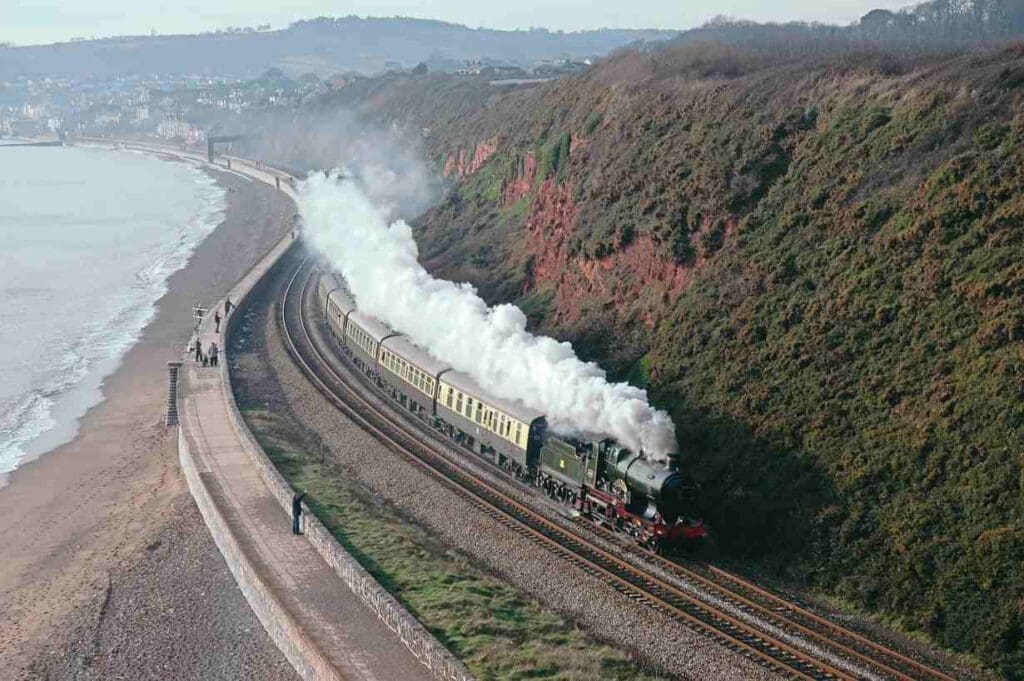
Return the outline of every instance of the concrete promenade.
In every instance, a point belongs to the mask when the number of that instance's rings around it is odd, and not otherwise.
[[[224,316],[224,301],[217,301],[200,326],[200,339],[205,352],[215,340],[220,348],[220,368],[204,368],[189,359],[182,368],[179,383],[179,458],[194,499],[215,541],[246,598],[268,633],[303,679],[424,680],[434,678],[470,678],[464,667],[453,658],[352,560],[311,514],[306,517],[309,537],[292,535],[290,517],[285,507],[290,490],[262,452],[241,419],[231,393],[225,351],[228,320],[222,321],[219,334],[215,329],[214,310]],[[250,290],[294,242],[289,233],[227,295],[233,303],[241,303]],[[274,185],[275,171],[265,168],[232,166],[235,172]],[[195,155],[150,146],[145,150],[197,160]],[[386,604],[387,609],[367,607],[366,583],[371,585],[373,602]],[[280,189],[294,199],[294,190],[281,181]]]
[[[203,368],[193,363],[187,364],[187,394],[181,401],[181,438],[196,470],[198,482],[210,499],[197,501],[207,523],[233,571],[251,569],[251,573],[235,576],[269,633],[303,677],[319,679],[429,679],[429,672],[374,614],[365,608],[305,537],[291,534],[291,520],[269,489],[241,443],[229,414],[221,372],[215,368]],[[214,333],[212,321],[206,320],[201,337],[204,348],[213,341],[222,342],[221,334]],[[224,525],[230,537],[217,536]]]

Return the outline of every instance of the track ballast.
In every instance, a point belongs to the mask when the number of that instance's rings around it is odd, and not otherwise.
[[[356,386],[334,366],[312,338],[304,304],[314,270],[309,260],[304,260],[292,273],[280,299],[278,323],[288,352],[298,368],[335,407],[390,448],[489,517],[607,583],[633,600],[662,612],[752,660],[794,679],[849,679],[868,678],[952,681],[953,677],[937,671],[716,567],[705,566],[702,574],[635,545],[622,546],[618,556],[582,535],[595,530],[614,541],[611,533],[579,518],[579,531],[571,530],[530,508],[464,468],[447,453],[427,443],[414,425],[375,404],[362,393],[370,386]],[[676,580],[697,585],[731,607],[723,608],[672,584]],[[812,642],[828,651],[826,655],[814,655],[797,647],[794,638]],[[743,615],[751,615],[770,624],[763,629],[744,621]],[[674,580],[657,575],[662,570]]]

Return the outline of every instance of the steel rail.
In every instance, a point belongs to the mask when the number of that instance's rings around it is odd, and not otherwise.
[[[423,445],[417,436],[369,401],[333,368],[310,337],[304,314],[304,295],[297,302],[299,331],[320,369],[338,386],[332,389],[302,353],[288,322],[289,301],[297,279],[306,267],[305,259],[294,271],[282,296],[279,323],[287,349],[299,368],[336,407],[383,442],[504,525],[542,544],[592,574],[606,579],[619,591],[687,623],[719,641],[780,671],[800,679],[838,679],[852,681],[855,677],[775,638],[647,573],[577,535],[564,529]],[[398,433],[398,439],[360,412],[360,407]],[[361,406],[355,407],[339,393],[338,388]],[[301,289],[304,294],[311,279],[307,276]],[[411,441],[400,443],[399,438]]]
[[[781,610],[774,610],[745,596],[741,593],[694,570],[638,545],[626,544],[623,548],[628,553],[662,568],[679,577],[696,583],[744,609],[752,611],[783,629],[793,629],[810,639],[832,648],[871,667],[876,671],[899,681],[920,681],[925,678],[943,681],[957,681],[955,678],[921,663],[914,659],[805,609],[746,580],[710,564],[703,564],[702,567],[721,579],[732,582],[766,600]],[[844,643],[829,635],[799,622],[787,613],[795,613],[830,631],[835,636],[851,639],[886,660],[880,659]],[[617,536],[604,527],[576,518],[581,526],[604,534],[607,539],[614,540]],[[915,677],[892,666],[893,660],[924,675]]]
[[[957,681],[956,678],[926,665],[902,653],[870,639],[859,633],[832,621],[764,589],[743,578],[707,563],[704,568],[721,579],[729,581],[771,602],[777,606],[796,613],[837,634],[855,640],[860,644],[884,655],[890,657],[928,677],[945,681]],[[672,565],[679,565],[658,557],[661,560]]]

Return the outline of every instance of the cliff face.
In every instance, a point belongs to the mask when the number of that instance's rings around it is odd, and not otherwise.
[[[462,179],[477,172],[495,152],[497,148],[497,139],[493,138],[478,143],[471,154],[467,156],[465,150],[460,149],[457,156],[451,154],[446,158],[443,171],[444,177],[455,177]]]
[[[816,584],[866,608],[887,612],[956,649],[974,651],[1009,676],[1021,675],[1024,598],[1024,458],[1024,143],[1021,90],[1024,59],[1017,51],[901,61],[879,55],[785,59],[708,47],[619,55],[577,78],[526,91],[504,91],[433,123],[426,146],[455,183],[447,199],[416,223],[427,266],[442,276],[472,281],[489,299],[517,301],[541,331],[572,340],[582,353],[645,387],[677,420],[686,469],[701,485],[697,503],[714,529],[718,550]]]
[[[574,201],[572,184],[558,185],[552,178],[539,185],[524,226],[523,241],[514,251],[523,262],[527,275],[523,282],[522,295],[527,296],[539,290],[553,291],[551,304],[552,322],[557,325],[585,322],[582,313],[589,301],[597,301],[613,310],[623,320],[641,319],[648,328],[653,327],[657,313],[663,309],[667,301],[676,299],[688,283],[692,267],[681,266],[666,256],[649,235],[633,236],[629,243],[624,243],[620,234],[611,247],[592,257],[574,251],[574,237],[577,230],[579,208]]]

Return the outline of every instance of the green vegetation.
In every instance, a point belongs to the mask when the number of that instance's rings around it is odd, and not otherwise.
[[[492,302],[516,301],[537,330],[571,341],[584,356],[645,387],[677,423],[686,469],[701,484],[694,506],[706,516],[721,558],[818,590],[957,651],[974,655],[1005,678],[1024,680],[1024,191],[1024,51],[988,47],[955,54],[937,49],[865,49],[860,37],[837,48],[810,26],[752,27],[715,24],[660,50],[619,53],[586,73],[551,85],[496,94],[475,79],[390,77],[357,81],[332,97],[370,118],[430,132],[426,150],[435,160],[495,138],[500,148],[482,170],[415,223],[424,263],[437,275],[471,282]],[[511,206],[502,206],[495,190],[532,151],[537,161],[534,190]],[[1006,19],[945,3],[928,3],[919,17],[966,11],[983,23]],[[874,14],[869,34],[903,33],[883,15]],[[912,31],[947,31],[966,16],[915,26]],[[541,182],[554,176],[569,193],[540,192]],[[586,139],[570,155],[573,134]]]
[[[709,255],[715,253],[724,245],[726,232],[726,221],[719,217],[701,237],[700,241],[705,255]]]
[[[565,131],[553,140],[541,146],[537,152],[538,164],[537,181],[542,182],[552,176],[563,182],[568,172],[571,146],[571,135]]]
[[[711,525],[721,558],[751,565],[825,592],[956,651],[971,653],[1008,679],[1024,679],[1024,204],[1024,119],[1019,112],[1024,56],[1017,50],[927,58],[874,54],[775,58],[767,49],[683,46],[647,55],[623,53],[584,77],[506,98],[501,107],[464,114],[440,135],[500,136],[510,153],[538,147],[538,175],[573,184],[576,215],[562,268],[546,281],[523,276],[524,230],[494,227],[493,204],[479,191],[465,194],[458,214],[431,212],[421,220],[419,236],[437,274],[449,275],[477,246],[443,250],[444,234],[471,224],[510,253],[506,264],[471,279],[492,301],[517,299],[541,330],[571,340],[583,354],[642,384],[676,419],[687,471],[701,484],[696,504]],[[599,287],[574,274],[589,262],[647,237],[658,251],[650,260],[605,275]],[[666,263],[685,269],[685,286],[672,294],[656,280],[638,296],[616,296],[617,286]],[[561,150],[571,131],[586,131],[607,107],[613,81],[616,116],[566,164]]]
[[[468,179],[465,184],[461,185],[457,190],[465,196],[481,197],[489,202],[496,203],[501,200],[502,185],[504,177],[509,173],[508,169],[496,163],[488,163]]]
[[[481,679],[555,679],[564,681],[596,679],[627,679],[641,681],[658,678],[639,669],[622,651],[596,642],[572,624],[453,551],[402,517],[397,509],[384,504],[332,464],[322,465],[318,456],[310,455],[310,434],[290,418],[263,409],[245,408],[242,413],[264,450],[294,488],[308,490],[307,501],[311,509],[358,561]]]

